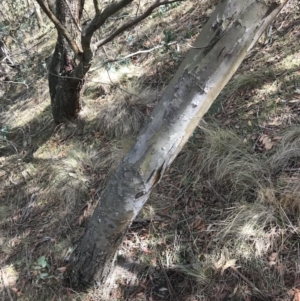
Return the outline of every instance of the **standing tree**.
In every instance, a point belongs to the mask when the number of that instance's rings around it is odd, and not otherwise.
[[[69,119],[76,118],[80,110],[80,94],[84,81],[85,76],[90,68],[92,62],[93,56],[91,41],[94,34],[106,21],[110,17],[135,0],[125,0],[113,1],[104,8],[100,5],[101,0],[93,0],[95,15],[91,22],[82,28],[81,23],[85,0],[56,0],[56,12],[52,11],[47,0],[36,0],[55,26],[58,34],[55,50],[51,60],[49,71],[49,86],[53,118],[57,124]],[[137,24],[151,14],[153,10],[159,6],[183,0],[171,0],[167,1],[159,0],[152,0],[153,4],[148,7],[143,13],[127,23],[112,31],[108,36],[104,37],[92,47],[98,48],[113,40],[119,34]]]
[[[279,12],[287,1],[231,0],[222,0],[208,21],[191,49],[164,93],[160,101],[153,111],[148,122],[140,132],[135,142],[120,164],[103,193],[84,233],[72,254],[69,268],[66,273],[66,278],[70,285],[77,288],[89,283],[94,277],[103,282],[109,273],[117,249],[126,231],[145,203],[154,187],[161,179],[165,171],[175,158],[210,106],[237,69],[256,41]],[[53,60],[55,68],[56,56],[66,43],[68,47],[73,43],[72,49],[75,54],[79,45],[71,36],[67,38],[61,29],[61,33]],[[98,1],[94,0],[96,11],[103,16],[107,16],[109,11],[116,11],[116,6],[129,1],[123,1],[112,4],[101,13],[97,5]],[[85,53],[91,54],[89,47],[81,52],[83,68],[88,68],[90,63],[88,58],[88,65],[84,65]],[[79,64],[71,71],[84,75]],[[59,85],[67,85],[68,81],[60,81],[59,77],[55,82]],[[90,33],[99,25],[89,26]],[[102,23],[97,19],[93,19],[95,24]],[[73,79],[75,87],[77,82],[79,92],[80,84]],[[62,38],[65,44],[59,44]],[[65,86],[68,92],[70,87]],[[58,56],[64,62],[64,58]]]

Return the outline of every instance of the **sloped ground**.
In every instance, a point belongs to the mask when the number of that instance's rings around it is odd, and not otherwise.
[[[87,292],[76,292],[62,285],[62,276],[71,247],[80,236],[109,177],[130,146],[142,123],[154,106],[197,33],[213,9],[213,3],[202,1],[186,1],[178,6],[162,7],[149,19],[97,51],[94,65],[87,80],[83,100],[83,108],[79,121],[58,127],[53,126],[49,104],[46,65],[55,41],[55,32],[49,24],[44,30],[28,29],[24,44],[11,43],[10,48],[20,68],[11,75],[10,81],[22,83],[2,83],[1,105],[0,176],[0,225],[1,293],[4,300],[147,300],[151,301],[172,300],[294,300],[300,299],[299,284],[300,137],[299,122],[300,84],[300,23],[299,2],[291,1],[275,21],[268,33],[253,50],[214,104],[149,200],[143,211],[130,228],[119,251],[116,269],[105,289],[92,286]],[[122,20],[130,16],[133,8],[129,7],[115,17]],[[117,19],[113,19],[102,28],[104,33],[109,31]],[[150,52],[133,54],[140,50],[149,50],[159,45],[163,46]],[[16,31],[14,36],[17,41],[21,32]]]

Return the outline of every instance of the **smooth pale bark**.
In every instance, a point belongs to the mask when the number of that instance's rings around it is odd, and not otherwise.
[[[134,144],[120,164],[103,193],[86,229],[71,257],[70,265],[65,278],[71,286],[76,288],[90,283],[93,278],[103,282],[109,273],[114,256],[126,231],[145,203],[154,187],[161,179],[165,171],[180,151],[204,115],[220,92],[235,72],[259,37],[282,8],[286,0],[279,3],[275,1],[268,5],[264,1],[252,0],[243,1],[239,0],[222,0],[217,7],[191,49],[164,93],[160,101],[153,111],[149,120],[139,134]]]

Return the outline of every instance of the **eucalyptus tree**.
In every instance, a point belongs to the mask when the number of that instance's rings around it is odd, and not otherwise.
[[[71,256],[70,263],[65,276],[70,285],[77,288],[89,284],[92,279],[105,280],[112,267],[114,256],[128,228],[147,200],[151,192],[182,148],[210,106],[240,65],[260,36],[279,12],[287,1],[229,0],[221,0],[183,61],[145,125],[141,130],[131,148],[120,164],[107,185],[88,224],[85,232],[79,241]],[[64,35],[65,27],[61,27],[61,40],[76,54],[77,48],[83,46],[73,39]],[[99,15],[107,16],[109,11],[116,10],[120,2],[115,2],[102,11]],[[92,32],[101,22],[96,19],[87,32]],[[88,68],[90,61],[85,65],[83,56],[82,68]],[[94,0],[95,8],[99,13],[98,1]],[[56,52],[58,53],[63,45],[58,44]],[[91,55],[89,49],[82,52]],[[79,75],[83,75],[83,71],[79,68]],[[77,67],[73,70],[77,74]],[[53,59],[54,64],[58,59]]]

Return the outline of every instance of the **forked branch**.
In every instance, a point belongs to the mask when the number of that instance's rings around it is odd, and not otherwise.
[[[82,35],[82,41],[83,45],[88,46],[84,48],[89,48],[90,42],[93,35],[96,30],[97,30],[105,23],[107,19],[132,2],[134,0],[124,0],[114,1],[109,5],[102,10],[100,5],[99,0],[93,0],[95,10],[96,14],[92,21],[85,30]],[[123,25],[95,44],[97,48],[98,48],[106,44],[111,41],[117,36],[126,30],[134,26],[146,18],[152,13],[154,9],[160,6],[185,0],[172,0],[170,1],[156,0],[154,4],[149,7],[145,12],[131,21]],[[57,29],[66,39],[73,51],[77,54],[83,53],[82,46],[77,44],[72,38],[69,32],[57,18],[49,8],[48,4],[46,0],[36,0],[41,7],[45,13],[53,23]]]
[[[116,1],[113,2],[104,9],[101,11],[98,0],[94,0],[94,5],[96,13],[95,17],[86,29],[84,35],[85,39],[86,38],[89,42],[94,32],[100,28],[106,21],[108,18],[123,8],[130,3],[134,1],[132,0],[122,0],[115,2]]]
[[[48,3],[44,0],[36,0],[42,9],[49,18],[53,23],[57,29],[66,39],[73,51],[77,54],[79,54],[83,52],[80,46],[80,49],[79,47],[72,38],[68,31],[67,30],[56,17],[49,8]]]
[[[98,15],[101,13],[100,3],[99,5],[99,0],[93,0],[95,11],[97,16]]]
[[[126,30],[134,26],[146,18],[152,13],[154,9],[162,5],[164,5],[176,2],[185,1],[183,0],[177,0],[165,1],[157,0],[154,4],[149,7],[148,8],[145,12],[131,21],[123,25],[114,31],[109,35],[96,43],[95,45],[98,49],[99,48],[104,45],[111,41],[117,36]]]

